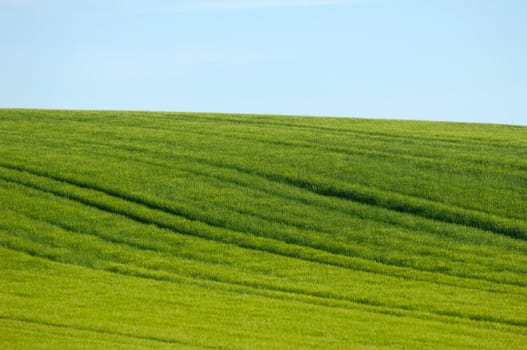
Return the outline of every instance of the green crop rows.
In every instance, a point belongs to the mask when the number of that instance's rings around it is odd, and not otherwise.
[[[0,109],[0,349],[345,349],[393,348],[398,349],[527,349],[527,127],[493,125],[352,119],[176,113],[16,110]]]

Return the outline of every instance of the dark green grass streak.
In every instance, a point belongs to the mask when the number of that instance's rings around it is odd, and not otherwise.
[[[527,344],[527,128],[495,125],[179,113],[0,110],[0,345],[9,348],[241,348],[436,348],[523,349]]]

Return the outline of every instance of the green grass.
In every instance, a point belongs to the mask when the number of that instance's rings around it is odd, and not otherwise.
[[[0,349],[162,349],[166,348],[199,349],[450,349],[526,349],[527,341],[527,127],[495,125],[351,119],[176,113],[18,110],[0,109]]]

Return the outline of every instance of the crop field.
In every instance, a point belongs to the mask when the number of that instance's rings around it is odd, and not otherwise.
[[[485,349],[527,349],[527,127],[495,125],[359,119],[184,113],[0,109],[0,349]]]

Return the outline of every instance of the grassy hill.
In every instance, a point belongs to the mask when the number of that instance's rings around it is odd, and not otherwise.
[[[169,113],[16,110],[0,109],[0,349],[344,349],[394,348],[399,349],[526,349],[527,341],[527,127],[406,121]]]

